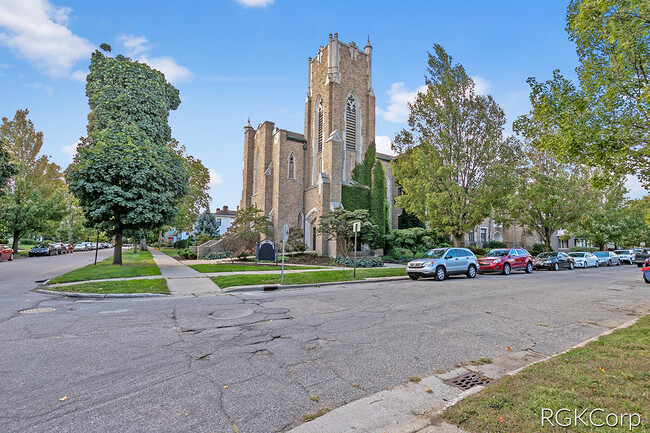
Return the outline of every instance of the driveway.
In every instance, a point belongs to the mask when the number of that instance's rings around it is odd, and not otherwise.
[[[440,283],[429,280],[374,283],[263,293],[245,293],[209,297],[89,301],[30,294],[38,306],[56,310],[38,314],[16,314],[0,323],[3,386],[0,391],[0,432],[92,431],[97,432],[277,432],[302,423],[302,416],[325,406],[336,406],[406,381],[411,376],[426,376],[475,358],[499,356],[507,351],[531,350],[545,355],[558,352],[650,310],[650,285],[644,284],[637,267],[621,267],[499,276],[455,277]]]

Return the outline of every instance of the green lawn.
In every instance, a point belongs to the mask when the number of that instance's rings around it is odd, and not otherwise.
[[[314,284],[328,282],[350,281],[355,279],[353,276],[353,269],[347,268],[344,270],[339,270],[285,274],[284,279],[284,284]],[[237,286],[271,284],[280,284],[280,275],[260,274],[262,275],[237,275],[218,277],[211,277],[216,284],[223,288]],[[371,277],[406,276],[404,268],[375,268],[373,269],[357,269],[357,275],[356,280],[360,280]]]
[[[161,248],[159,251],[171,257],[175,257],[180,255],[177,253],[181,250],[174,248]]]
[[[48,285],[59,283],[114,278],[128,278],[132,277],[160,275],[161,273],[153,260],[150,252],[146,251],[139,251],[136,255],[131,251],[123,251],[123,265],[112,265],[113,256],[109,257],[97,263],[97,265],[89,265],[72,271],[54,278],[48,282]]]
[[[281,265],[276,266],[262,265],[263,266],[247,265],[225,264],[197,264],[188,266],[202,273],[219,272],[251,271],[258,271],[281,270]],[[320,269],[323,267],[315,266],[295,266],[285,265],[284,269],[287,270],[316,269]]]
[[[112,294],[137,293],[145,293],[170,294],[165,280],[161,278],[159,279],[149,279],[135,280],[113,281],[84,283],[56,288],[58,290],[66,292],[93,293]]]
[[[555,432],[564,431],[579,432],[650,431],[650,315],[646,315],[631,327],[617,331],[581,348],[575,349],[548,361],[536,364],[511,377],[506,378],[461,402],[444,413],[443,418],[470,432],[521,432],[546,431]],[[597,407],[604,410],[594,414],[594,423],[605,423],[605,415],[612,413],[619,414],[639,414],[644,426],[633,429],[629,428],[630,416],[626,416],[624,426],[618,428],[585,426],[579,421],[570,428],[560,427],[552,420],[556,427],[550,427],[547,420],[542,428],[542,408],[552,409],[553,413],[563,408],[568,408],[573,416],[576,408],[579,414],[585,409],[589,409],[583,418],[589,425],[589,413]],[[560,413],[560,422],[565,423],[568,412]]]

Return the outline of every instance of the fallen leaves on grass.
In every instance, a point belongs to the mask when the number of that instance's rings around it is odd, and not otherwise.
[[[512,349],[508,346],[507,348],[506,346],[506,351],[512,351]]]

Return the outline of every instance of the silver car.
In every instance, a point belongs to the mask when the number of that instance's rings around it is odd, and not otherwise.
[[[618,255],[622,263],[634,264],[635,256],[634,250],[629,249],[631,250],[615,250],[614,253]]]
[[[574,259],[576,267],[580,267],[584,268],[591,267],[599,267],[599,261],[597,257],[593,254],[589,252],[571,252],[567,254]]]
[[[478,266],[478,261],[475,255],[469,250],[465,248],[439,248],[428,251],[419,258],[409,262],[406,269],[406,273],[411,279],[416,280],[421,277],[429,277],[433,276],[437,281],[443,281],[448,275],[465,275],[469,278],[476,278]]]
[[[621,261],[618,255],[610,251],[599,251],[594,253],[594,254],[598,259],[600,265],[610,266],[614,265],[621,266]]]

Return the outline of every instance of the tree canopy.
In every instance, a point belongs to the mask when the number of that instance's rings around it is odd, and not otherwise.
[[[431,227],[439,228],[452,235],[455,245],[459,243],[462,235],[492,213],[495,206],[502,205],[502,198],[510,192],[513,186],[510,174],[516,163],[519,145],[517,140],[511,137],[504,139],[505,114],[492,97],[475,94],[475,82],[466,73],[462,65],[452,63],[452,57],[439,45],[435,45],[433,54],[429,52],[428,75],[424,78],[428,89],[423,93],[418,93],[414,102],[409,105],[410,112],[407,129],[400,130],[395,139],[394,147],[400,153],[393,163],[393,172],[404,193],[396,199],[396,203]]]

